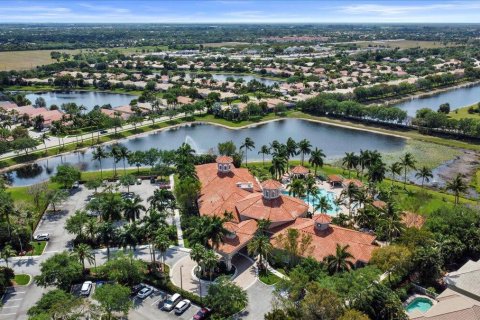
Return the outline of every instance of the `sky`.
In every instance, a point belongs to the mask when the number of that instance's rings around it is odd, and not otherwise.
[[[132,0],[121,0],[117,1],[105,0],[0,0],[0,23],[13,23],[17,22],[28,23],[36,22],[53,23],[480,23],[480,0],[419,0],[415,1],[405,0],[289,0]]]

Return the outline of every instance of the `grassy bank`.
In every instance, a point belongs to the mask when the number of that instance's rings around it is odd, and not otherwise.
[[[469,113],[468,110],[473,107],[474,108],[478,108],[479,104],[477,103],[472,105],[460,108],[452,111],[448,114],[450,118],[457,119],[457,120],[467,118],[476,119],[480,119],[480,114],[478,113]]]

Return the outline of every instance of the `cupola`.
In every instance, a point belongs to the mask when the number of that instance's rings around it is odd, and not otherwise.
[[[331,217],[326,214],[318,214],[320,215],[315,215],[313,218],[315,224],[314,226],[316,230],[320,231],[324,231],[328,229],[330,224],[332,220]]]
[[[283,185],[279,182],[275,180],[271,179],[265,181],[261,184],[263,191],[263,197],[266,199],[274,199],[278,198],[281,194],[281,189],[282,191]]]
[[[233,158],[228,156],[218,156],[216,159],[217,166],[219,174],[220,173],[227,173],[231,171],[233,164]]]

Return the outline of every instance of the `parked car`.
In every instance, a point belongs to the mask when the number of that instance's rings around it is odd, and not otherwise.
[[[89,281],[85,281],[82,285],[81,289],[80,290],[80,295],[83,296],[89,296],[93,285],[93,282]]]
[[[177,293],[175,293],[175,294],[171,296],[166,300],[165,301],[163,306],[163,310],[167,311],[171,311],[181,300],[181,295]]]
[[[211,312],[211,310],[207,308],[201,308],[193,317],[194,320],[202,320],[207,319]]]
[[[132,291],[131,289],[133,295],[137,295],[140,291],[146,287],[144,284],[137,284],[139,285],[135,285],[132,289]]]
[[[75,181],[72,186],[72,189],[77,189],[81,186],[80,185],[79,181]]]
[[[175,307],[174,311],[177,315],[181,314],[190,307],[191,303],[189,300],[185,299],[185,300],[180,301]]]
[[[102,130],[101,129],[100,134],[105,134],[109,132],[106,130]]]
[[[137,297],[141,299],[145,299],[147,297],[151,294],[153,293],[153,289],[150,287],[144,287],[144,288],[140,290],[137,294]]]
[[[138,178],[136,181],[136,183],[137,185],[141,185],[142,183],[142,179]]]
[[[34,240],[39,241],[49,241],[50,236],[49,233],[40,233],[42,234],[38,234],[34,236]]]

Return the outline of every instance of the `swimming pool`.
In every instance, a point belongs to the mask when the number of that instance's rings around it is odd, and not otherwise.
[[[303,197],[302,200],[303,200],[314,208],[319,202],[318,198],[325,197],[327,198],[327,202],[328,202],[330,206],[330,210],[327,210],[326,214],[332,215],[336,215],[340,210],[339,206],[335,203],[335,196],[333,192],[323,189],[319,188],[316,194],[317,195],[310,195],[307,197]],[[285,190],[281,193],[288,195],[288,191]]]
[[[416,311],[420,311],[420,312],[424,313],[429,310],[432,306],[433,304],[428,298],[416,297],[407,305],[406,310],[409,313]]]

